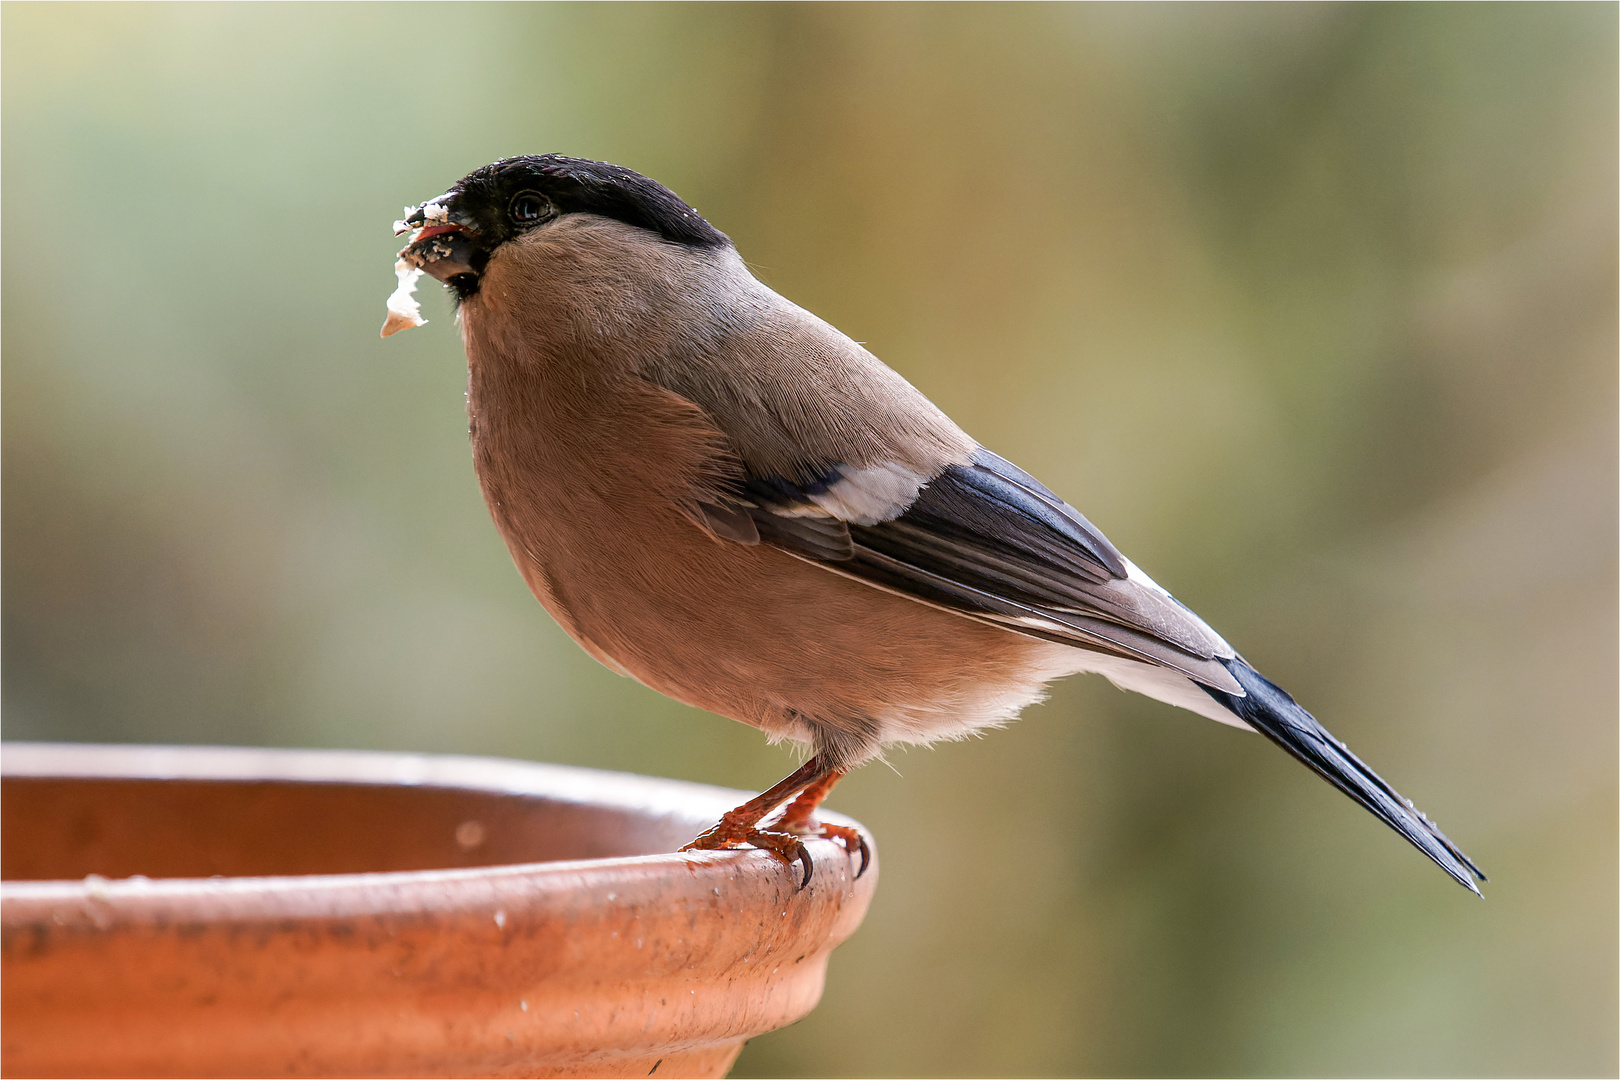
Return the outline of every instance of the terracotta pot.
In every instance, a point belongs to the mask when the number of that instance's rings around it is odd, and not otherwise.
[[[741,792],[611,773],[497,760],[348,752],[9,744],[3,751],[1,1066],[6,1075],[202,1075],[723,1076],[747,1039],[803,1018],[820,999],[829,953],[861,923],[877,880],[875,863],[864,876],[836,842],[813,840],[814,879],[800,891],[797,870],[760,851],[668,854],[747,796]]]

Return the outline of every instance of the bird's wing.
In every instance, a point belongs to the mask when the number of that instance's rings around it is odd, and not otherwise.
[[[704,507],[707,527],[723,538],[770,543],[840,574],[1018,632],[1166,667],[1205,685],[1241,697],[1243,690],[1222,662],[1236,654],[1215,632],[1138,570],[1089,521],[1027,473],[983,448],[965,465],[952,465],[930,479],[899,466],[856,469],[833,465],[810,483],[750,474],[730,505]]]

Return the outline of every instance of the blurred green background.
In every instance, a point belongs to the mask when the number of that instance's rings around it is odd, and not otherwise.
[[[767,283],[870,345],[982,441],[1045,479],[1439,821],[1494,877],[1479,903],[1368,816],[1261,740],[1082,678],[1068,681],[1012,728],[862,770],[833,797],[880,838],[884,877],[866,927],[834,957],[825,1001],[806,1022],[751,1043],[736,1075],[1615,1075],[1617,1068],[1616,6],[58,5],[3,7],[4,737],[380,748],[510,755],[762,788],[794,764],[749,728],[673,704],[593,664],[526,593],[482,507],[466,450],[463,354],[443,298],[427,295],[425,330],[379,341],[398,212],[500,155],[554,151],[624,163],[668,183],[729,234]]]

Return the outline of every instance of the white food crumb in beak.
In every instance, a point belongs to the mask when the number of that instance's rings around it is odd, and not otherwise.
[[[447,207],[436,202],[428,202],[423,205],[422,210],[426,221],[437,223],[448,223],[448,211]]]
[[[402,330],[422,326],[427,321],[420,316],[419,303],[414,296],[416,285],[423,273],[422,269],[413,267],[403,259],[399,259],[395,268],[398,285],[387,301],[387,316],[381,331],[381,337],[385,338]]]

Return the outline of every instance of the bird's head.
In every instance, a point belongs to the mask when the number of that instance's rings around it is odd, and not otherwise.
[[[556,155],[537,155],[504,159],[469,173],[443,194],[412,209],[395,226],[396,234],[412,233],[399,258],[452,287],[460,300],[477,294],[484,269],[503,244],[532,231],[544,229],[570,214],[592,214],[643,229],[670,243],[709,249],[729,244],[729,239],[666,187],[634,171],[616,165]]]

